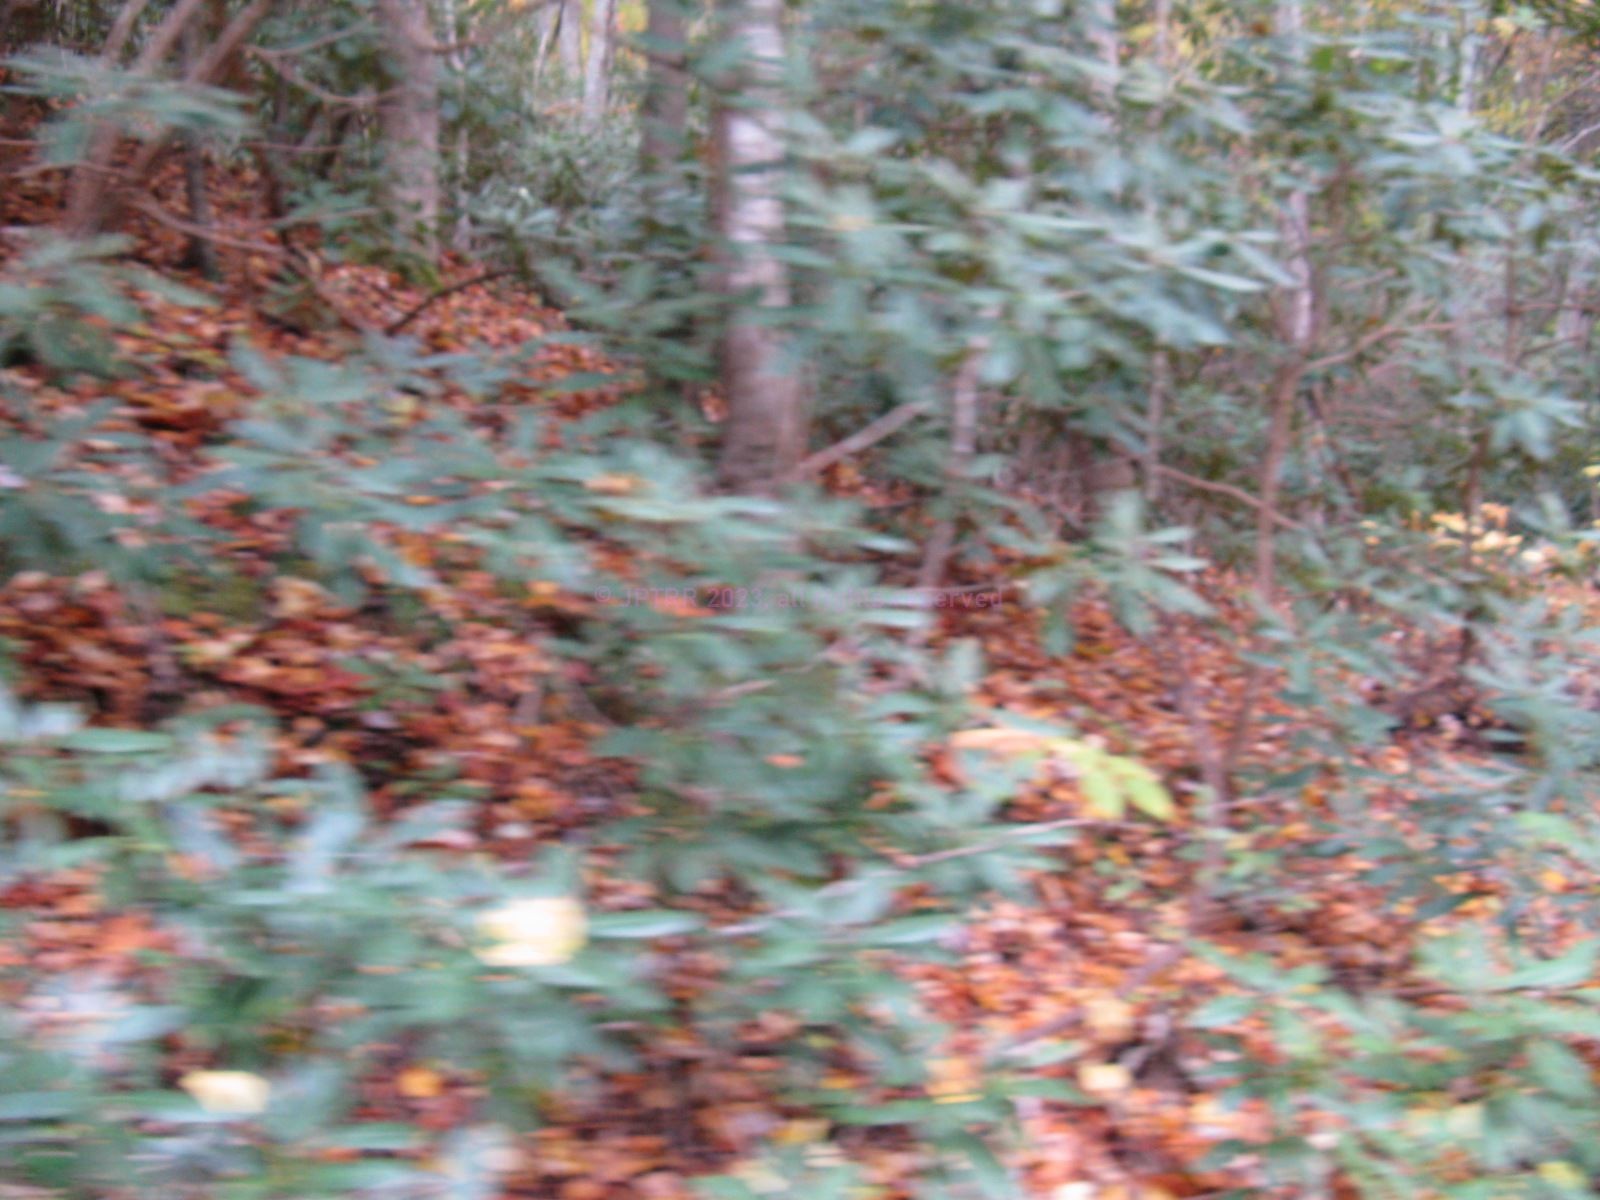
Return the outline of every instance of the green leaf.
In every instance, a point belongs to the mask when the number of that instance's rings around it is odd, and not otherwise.
[[[1168,791],[1154,775],[1142,769],[1133,773],[1125,780],[1124,787],[1129,803],[1136,809],[1157,820],[1171,820],[1176,814],[1176,808]]]
[[[1600,955],[1600,941],[1591,940],[1580,944],[1566,954],[1555,959],[1531,964],[1492,984],[1491,989],[1496,991],[1573,987],[1588,981],[1595,973],[1596,960]]]
[[[1195,1029],[1213,1029],[1234,1025],[1257,1011],[1258,1001],[1256,997],[1247,995],[1224,995],[1213,998],[1188,1017],[1187,1024]]]
[[[97,728],[77,731],[66,736],[58,743],[65,749],[101,754],[142,754],[171,751],[173,740],[166,735],[147,731]]]
[[[83,1098],[73,1093],[55,1092],[24,1092],[0,1096],[0,1121],[26,1121],[55,1119],[68,1116],[83,1108]]]
[[[589,937],[596,939],[643,939],[686,934],[704,928],[704,920],[696,914],[667,910],[646,910],[642,911],[599,914],[590,918],[588,929]]]
[[[1555,1041],[1541,1040],[1533,1043],[1528,1049],[1529,1068],[1534,1079],[1553,1094],[1572,1101],[1591,1101],[1596,1093],[1591,1069],[1585,1061],[1565,1046]]]

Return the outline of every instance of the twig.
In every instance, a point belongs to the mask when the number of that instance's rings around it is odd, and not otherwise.
[[[858,453],[887,438],[914,419],[928,411],[928,403],[920,401],[911,401],[902,404],[876,419],[857,432],[827,448],[805,458],[785,476],[784,482],[792,482],[820,473],[848,456]]]
[[[269,47],[253,46],[249,48],[250,52],[268,58],[297,56],[364,32],[368,29],[367,23],[359,23],[293,46]]]
[[[247,53],[263,62],[270,70],[292,85],[305,91],[331,107],[345,106],[362,110],[370,109],[381,101],[398,92],[397,87],[378,92],[365,91],[349,96],[331,92],[306,79],[291,67],[278,61],[276,57],[257,47],[246,47]]]
[[[151,217],[161,224],[178,232],[215,244],[256,253],[264,253],[276,256],[286,253],[282,246],[264,242],[256,242],[233,238],[210,228],[200,226],[172,215],[153,200],[141,199],[132,203],[135,209]]]
[[[1263,502],[1242,489],[1232,485],[1204,479],[1163,464],[1156,464],[1155,471],[1158,475],[1176,480],[1196,489],[1227,496],[1251,507],[1259,512],[1267,512]],[[1274,510],[1270,513],[1272,520],[1285,527],[1298,531],[1305,530],[1302,524]]]
[[[387,337],[396,335],[414,320],[433,303],[452,294],[489,281],[514,274],[511,269],[496,269],[481,273],[459,282],[439,289],[430,294],[400,317],[385,327],[383,332]]]
[[[1117,990],[1124,995],[1131,995],[1182,957],[1186,948],[1180,943],[1166,943],[1157,948],[1138,969],[1119,984]],[[1077,1008],[1029,1031],[1016,1035],[1002,1044],[995,1052],[996,1057],[1010,1056],[1023,1047],[1051,1038],[1067,1031],[1081,1021],[1081,1011]]]
[[[1308,362],[1304,368],[1307,373],[1314,373],[1353,359],[1379,343],[1393,337],[1418,333],[1448,331],[1456,327],[1456,322],[1441,321],[1417,324],[1387,326],[1362,337],[1347,349]]]

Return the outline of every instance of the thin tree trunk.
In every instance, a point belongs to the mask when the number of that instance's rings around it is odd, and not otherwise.
[[[466,125],[463,121],[456,132],[453,157],[455,225],[450,242],[456,251],[465,253],[470,248],[472,233],[471,222],[467,207],[470,148]],[[457,10],[455,0],[444,0],[444,12],[451,48],[445,58],[452,72],[452,83],[458,90],[464,88],[465,61],[459,41],[462,32],[457,27]],[[466,107],[462,96],[462,111]]]
[[[989,350],[989,339],[985,334],[972,337],[954,380],[951,393],[951,437],[945,472],[947,489],[955,494],[966,487],[968,467],[976,450],[979,412],[978,376],[983,361]],[[956,517],[953,513],[940,521],[926,548],[917,583],[919,590],[925,593],[941,587],[955,543],[957,530]]]
[[[186,131],[183,135],[185,180],[190,222],[196,229],[204,231],[191,236],[185,255],[186,265],[198,270],[206,280],[215,281],[221,277],[215,247],[208,236],[213,227],[207,187],[206,163],[203,144],[194,132]],[[200,58],[199,29],[191,23],[185,27],[182,38],[184,70],[194,70]]]
[[[768,490],[799,462],[806,448],[809,415],[806,392],[797,362],[791,361],[790,339],[770,318],[791,305],[790,282],[785,264],[773,251],[784,239],[786,223],[781,181],[784,158],[781,77],[785,55],[782,0],[740,0],[728,32],[744,44],[745,58],[729,94],[723,95],[716,118],[718,176],[715,186],[716,221],[726,259],[721,288],[734,305],[721,345],[722,378],[728,409],[719,470],[725,486],[742,491]]]
[[[591,0],[592,5],[587,59],[583,77],[583,111],[585,119],[592,123],[603,117],[609,105],[610,93],[610,79],[615,40],[615,0]]]
[[[114,126],[96,122],[90,130],[83,159],[71,175],[62,223],[63,232],[72,237],[87,237],[97,232],[104,217],[108,197],[115,187],[112,165],[120,140]],[[197,14],[204,0],[179,0],[152,33],[130,70],[138,74],[154,74],[184,30]],[[130,0],[113,28],[101,58],[102,66],[113,67],[140,9],[145,6],[144,0]]]
[[[1104,76],[1096,82],[1094,89],[1100,107],[1109,113],[1114,106],[1117,82],[1120,71],[1120,38],[1116,15],[1116,0],[1092,0],[1089,11],[1091,44],[1104,70]]]
[[[432,263],[437,255],[437,232],[440,210],[440,120],[438,71],[426,0],[376,0],[392,84],[380,97],[378,111],[382,138],[385,206],[410,249]]]
[[[1462,17],[1463,25],[1458,48],[1456,106],[1461,113],[1472,114],[1476,105],[1477,65],[1482,39],[1479,27],[1484,17],[1479,3],[1466,4]]]
[[[561,6],[558,1],[547,4],[539,10],[537,18],[537,47],[532,75],[533,83],[536,89],[542,83],[546,67],[553,51],[561,20]]]
[[[1166,350],[1160,349],[1152,354],[1145,424],[1145,442],[1142,458],[1143,491],[1146,504],[1152,508],[1160,501],[1162,438],[1167,393],[1171,377],[1170,360]]]
[[[1279,219],[1289,254],[1288,266],[1295,281],[1280,299],[1278,318],[1280,337],[1286,343],[1288,356],[1275,371],[1269,395],[1269,423],[1268,444],[1262,465],[1260,487],[1262,504],[1256,534],[1256,583],[1263,597],[1270,597],[1275,589],[1275,519],[1283,466],[1292,442],[1295,403],[1314,335],[1316,304],[1314,268],[1310,256],[1311,235],[1309,197],[1303,189],[1290,193]],[[1305,61],[1304,22],[1299,0],[1281,0],[1276,7],[1277,34],[1285,41],[1291,67],[1298,70]]]
[[[574,83],[581,78],[582,70],[582,8],[580,0],[558,0],[557,43],[558,56],[569,83]]]
[[[93,234],[105,223],[122,187],[141,183],[170,143],[163,137],[144,142],[125,171],[117,172],[110,167],[119,143],[114,131],[102,125],[91,132],[89,148],[69,183],[67,208],[60,225],[69,237],[84,237]],[[182,72],[182,81],[188,85],[208,84],[221,77],[243,42],[269,13],[276,0],[251,0],[229,20],[202,55]],[[204,0],[178,0],[146,43],[131,70],[148,75],[156,71]]]
[[[688,101],[688,79],[684,61],[686,50],[686,22],[681,0],[649,0],[645,51],[648,56],[646,87],[642,115],[641,166],[647,176],[681,160],[686,137]]]

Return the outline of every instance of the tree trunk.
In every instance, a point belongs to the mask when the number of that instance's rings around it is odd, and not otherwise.
[[[452,166],[453,183],[452,200],[455,222],[451,240],[452,249],[461,253],[469,252],[472,241],[472,227],[468,209],[470,169],[470,145],[466,123],[462,120],[456,132]],[[459,98],[460,112],[466,109],[465,79],[465,59],[461,49],[460,39],[471,34],[471,9],[464,29],[459,25],[456,0],[444,0],[444,15],[452,48],[445,58],[451,73],[450,82]]]
[[[376,0],[391,81],[378,106],[383,151],[384,205],[406,243],[415,252],[432,263],[437,254],[437,229],[440,211],[440,125],[438,69],[426,0]]]
[[[581,46],[582,34],[582,8],[580,0],[558,0],[558,10],[557,49],[562,68],[569,82],[579,80],[582,70]]]
[[[1475,110],[1477,102],[1477,61],[1481,50],[1482,36],[1479,27],[1485,15],[1479,3],[1469,3],[1461,14],[1462,25],[1458,47],[1456,92],[1455,102],[1459,111],[1469,115]]]
[[[785,54],[781,0],[739,0],[727,33],[742,43],[746,57],[721,98],[715,120],[717,145],[716,223],[726,257],[721,290],[734,306],[721,344],[721,372],[728,410],[719,470],[725,486],[742,491],[766,491],[801,460],[807,443],[808,415],[805,389],[787,337],[771,317],[792,304],[787,268],[774,251],[784,238],[786,221],[780,178],[784,160],[781,77]]]
[[[209,236],[214,231],[207,187],[207,172],[204,146],[193,130],[183,133],[184,172],[190,222],[198,232],[191,235],[184,259],[185,265],[198,270],[208,281],[217,281],[221,276],[215,248]],[[192,22],[183,29],[182,40],[183,65],[186,73],[197,67],[201,53],[198,27]]]
[[[615,0],[591,0],[592,5],[587,59],[583,77],[583,113],[587,121],[596,122],[604,115],[609,105],[610,77],[614,50]]]
[[[685,65],[687,23],[681,0],[649,0],[645,50],[649,58],[642,114],[641,166],[647,176],[681,160],[685,147],[688,101],[688,80]]]
[[[1309,196],[1303,188],[1291,192],[1280,215],[1280,227],[1289,256],[1286,264],[1295,281],[1277,299],[1277,320],[1280,338],[1285,344],[1285,354],[1276,371],[1269,393],[1269,435],[1260,478],[1261,503],[1256,534],[1256,582],[1262,595],[1271,598],[1275,589],[1275,527],[1283,466],[1293,443],[1295,405],[1315,334],[1316,308],[1316,276],[1310,253],[1312,241]],[[1275,9],[1276,31],[1285,44],[1290,70],[1301,71],[1306,61],[1305,24],[1300,0],[1280,0]]]
[[[1095,56],[1099,60],[1104,73],[1094,86],[1095,97],[1102,110],[1109,113],[1114,109],[1117,81],[1120,74],[1120,34],[1118,26],[1115,0],[1094,0],[1089,7],[1090,40]]]

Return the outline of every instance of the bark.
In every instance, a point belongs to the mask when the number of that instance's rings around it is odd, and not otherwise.
[[[472,238],[472,227],[467,205],[470,168],[470,146],[466,126],[463,122],[456,132],[452,167],[455,185],[453,199],[455,214],[455,224],[451,240],[452,249],[465,254],[470,249]],[[463,86],[465,60],[458,37],[456,0],[444,0],[444,14],[452,44],[445,58],[451,70],[453,85],[459,89]]]
[[[1092,0],[1089,11],[1090,27],[1090,40],[1096,56],[1100,60],[1104,73],[1103,78],[1097,80],[1094,89],[1097,102],[1103,111],[1109,112],[1114,106],[1117,81],[1120,74],[1120,39],[1116,16],[1116,0]]]
[[[1473,112],[1477,103],[1477,61],[1481,50],[1482,40],[1480,28],[1484,15],[1478,3],[1467,4],[1462,15],[1463,26],[1458,49],[1456,104],[1460,112],[1468,114]]]
[[[643,133],[641,151],[641,167],[647,176],[679,161],[685,149],[688,102],[688,78],[684,63],[687,24],[681,0],[650,0],[646,35],[648,62],[646,85],[642,116]]]
[[[197,270],[208,280],[215,281],[221,277],[215,247],[211,239],[214,230],[207,188],[207,174],[204,148],[196,133],[188,131],[183,134],[185,181],[190,221],[201,232],[191,236],[185,257],[185,264]],[[184,28],[182,40],[185,71],[192,70],[197,66],[200,55],[199,30],[192,23]]]
[[[989,349],[989,338],[984,334],[972,338],[953,382],[951,397],[951,438],[945,473],[948,490],[955,492],[967,485],[967,475],[971,460],[976,451],[979,413],[978,374]],[[941,520],[927,546],[917,580],[918,589],[925,593],[941,586],[955,545],[957,529],[956,518],[953,514]]]
[[[592,5],[587,58],[584,71],[582,99],[584,118],[591,122],[598,121],[606,112],[610,99],[610,81],[615,42],[615,0],[591,0]]]
[[[440,130],[438,66],[426,0],[376,0],[382,37],[392,83],[380,98],[378,109],[383,155],[384,204],[409,248],[432,263],[437,256],[437,232],[440,210]]]
[[[126,169],[118,172],[112,165],[120,140],[112,128],[101,123],[91,131],[88,148],[69,181],[67,205],[60,225],[68,237],[87,237],[98,231],[123,197],[121,189],[141,184],[169,144],[164,138],[145,142]],[[242,43],[269,13],[276,0],[252,0],[228,21],[197,61],[187,64],[181,74],[184,84],[214,84],[238,54]],[[160,67],[186,26],[194,19],[205,0],[178,0],[149,38],[131,68],[134,73],[153,75]]]
[[[532,77],[536,88],[542,83],[548,62],[553,51],[561,20],[561,5],[555,1],[547,4],[539,10],[537,17],[537,46]]]
[[[1269,394],[1269,435],[1260,478],[1261,505],[1256,534],[1256,585],[1265,598],[1275,591],[1275,528],[1282,470],[1293,441],[1295,404],[1314,340],[1316,312],[1316,280],[1310,253],[1311,238],[1309,197],[1304,189],[1291,192],[1280,215],[1280,226],[1289,255],[1287,264],[1295,282],[1275,299],[1280,337],[1286,344],[1286,355],[1275,372]],[[1305,60],[1305,33],[1301,0],[1281,0],[1276,9],[1277,32],[1286,44],[1290,70],[1302,70]]]
[[[576,81],[582,73],[581,43],[582,39],[582,8],[580,0],[558,0],[557,33],[557,51],[563,70],[569,81]]]
[[[96,122],[91,129],[83,159],[73,172],[68,185],[62,229],[70,237],[88,237],[99,231],[115,181],[112,164],[121,141],[116,129],[108,124]],[[204,0],[179,0],[151,34],[130,70],[135,73],[149,75],[158,69],[183,31],[198,15]],[[102,66],[114,66],[135,21],[145,5],[144,0],[129,0],[115,23],[101,56]]]
[[[743,44],[746,58],[721,99],[715,120],[717,144],[716,221],[725,257],[720,290],[735,305],[721,342],[721,371],[728,412],[719,468],[725,486],[742,491],[766,491],[800,462],[806,446],[809,418],[806,391],[786,335],[771,318],[792,304],[788,269],[774,251],[784,238],[786,221],[781,186],[783,163],[781,75],[785,53],[781,0],[739,0],[728,32]]]

